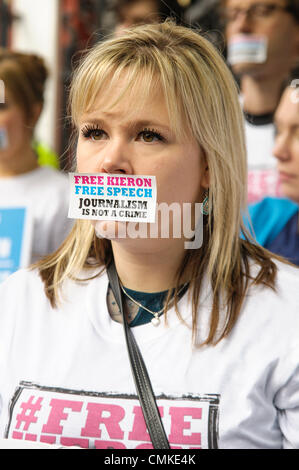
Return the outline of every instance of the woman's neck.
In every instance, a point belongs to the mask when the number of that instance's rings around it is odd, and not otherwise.
[[[123,285],[128,288],[136,291],[145,292],[158,292],[170,289],[175,286],[177,271],[182,261],[184,254],[183,250],[176,247],[177,249],[170,248],[153,253],[141,252],[137,253],[126,249],[121,243],[116,242],[112,242],[113,253],[116,266],[119,277]]]
[[[0,158],[0,177],[4,178],[20,175],[32,171],[38,167],[37,156],[30,145],[4,158]]]

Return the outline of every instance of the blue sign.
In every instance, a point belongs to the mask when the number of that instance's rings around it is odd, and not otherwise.
[[[0,282],[1,282],[16,270],[29,264],[31,248],[30,238],[30,234],[28,230],[28,224],[27,209],[22,207],[18,208],[11,207],[3,208],[0,207]]]

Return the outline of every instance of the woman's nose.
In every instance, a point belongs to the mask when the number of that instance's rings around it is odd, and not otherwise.
[[[290,140],[287,134],[282,134],[278,136],[277,136],[275,140],[275,144],[273,150],[273,155],[279,160],[286,160],[289,158],[290,154]]]
[[[254,27],[252,23],[251,19],[246,11],[240,11],[237,17],[233,22],[228,25],[228,30],[229,30],[231,34],[252,34],[254,31]]]
[[[122,141],[111,142],[109,145],[107,145],[104,151],[104,155],[103,159],[101,163],[101,172],[108,173],[116,173],[133,174],[133,168],[132,166],[129,145]]]

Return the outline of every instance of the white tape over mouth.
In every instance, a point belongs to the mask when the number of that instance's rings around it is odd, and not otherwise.
[[[186,249],[198,249],[202,244],[203,235],[202,203],[185,203],[173,202],[169,205],[165,202],[157,204],[157,185],[155,176],[112,174],[69,173],[70,200],[68,217],[76,219],[86,219],[91,221],[97,237],[111,239],[109,240],[127,238],[134,239],[138,238],[171,239],[176,238],[187,240],[184,245]]]
[[[268,42],[267,38],[263,36],[244,34],[239,34],[233,36],[228,42],[227,57],[228,63],[232,65],[243,63],[265,63],[267,56]]]

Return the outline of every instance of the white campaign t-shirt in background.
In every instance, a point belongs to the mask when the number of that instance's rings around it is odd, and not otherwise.
[[[84,283],[67,281],[64,286],[62,304],[56,309],[52,308],[44,293],[43,284],[36,271],[19,270],[0,286],[0,437],[33,442],[107,449],[152,448],[145,425],[131,372],[122,325],[111,319],[106,304],[108,281],[106,273]],[[186,324],[180,321],[173,308],[168,313],[168,327],[162,321],[158,328],[150,323],[132,328],[149,373],[167,435],[172,448],[187,449],[214,448],[233,449],[262,449],[299,448],[299,304],[298,293],[299,277],[297,269],[279,263],[277,292],[263,286],[251,287],[245,300],[238,320],[231,334],[216,345],[197,349],[191,345],[191,307],[186,293],[177,305]],[[198,312],[198,338],[206,338],[209,326],[211,307],[210,287],[205,282]],[[81,273],[80,278],[88,277],[91,273]]]
[[[32,229],[32,234],[31,263],[37,260],[41,257],[54,251],[58,248],[69,232],[74,222],[67,217],[68,211],[69,199],[68,178],[62,173],[49,167],[44,166],[24,174],[8,178],[0,178],[0,208],[25,208],[31,221]]]
[[[273,122],[256,124],[248,121],[244,113],[244,126],[247,157],[248,179],[248,203],[254,203],[268,196],[273,197],[279,197],[281,194],[278,173],[276,167],[276,159],[273,154],[275,139],[275,127]],[[238,99],[243,112],[244,96],[240,95]]]
[[[281,194],[278,173],[276,168],[277,164],[276,159],[273,155],[275,133],[275,129],[273,123],[260,125],[251,124],[245,118],[245,134],[247,151],[248,165],[248,203],[254,203],[268,196],[275,197],[281,196]]]

